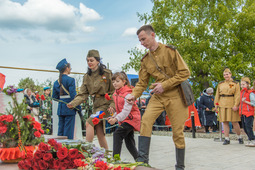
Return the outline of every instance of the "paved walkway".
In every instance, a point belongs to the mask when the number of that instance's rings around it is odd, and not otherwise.
[[[255,147],[245,147],[245,145],[240,145],[237,140],[231,140],[231,144],[226,146],[222,145],[222,142],[214,142],[213,138],[209,139],[203,138],[194,138],[186,137],[186,170],[245,170],[255,170]],[[175,158],[175,148],[171,136],[164,136],[152,135],[151,145],[150,150],[150,165],[158,169],[165,170],[174,170]],[[121,159],[124,161],[135,162],[131,156],[127,150],[124,143],[123,145]],[[16,164],[9,165],[0,163],[0,170],[17,170],[18,168]],[[107,140],[109,145],[109,149],[113,150],[112,149],[112,136],[108,135]],[[98,142],[95,137],[94,143],[98,146]],[[138,134],[135,135],[136,143],[138,138]]]

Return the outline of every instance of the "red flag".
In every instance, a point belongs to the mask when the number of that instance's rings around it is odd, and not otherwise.
[[[0,90],[4,90],[3,89],[5,82],[5,78],[6,76],[4,74],[0,73]]]

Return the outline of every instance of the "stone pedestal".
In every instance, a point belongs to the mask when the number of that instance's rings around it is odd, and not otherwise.
[[[58,132],[58,121],[59,123],[57,112],[58,106],[58,102],[53,100],[52,102],[52,106],[53,122],[53,135],[56,136],[57,136]],[[78,139],[82,140],[83,139],[82,132],[81,120],[79,115],[77,112],[75,119],[75,124],[74,135],[74,139]]]

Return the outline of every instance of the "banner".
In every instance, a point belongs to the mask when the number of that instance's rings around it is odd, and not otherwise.
[[[6,76],[4,74],[0,73],[0,91],[2,91],[5,83],[5,78]]]

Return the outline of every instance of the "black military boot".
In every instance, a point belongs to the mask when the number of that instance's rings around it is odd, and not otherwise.
[[[176,165],[175,166],[176,170],[184,170],[185,166],[184,164],[185,154],[185,147],[184,149],[180,149],[176,148]]]
[[[138,159],[137,157],[136,162],[143,162],[148,164],[149,160],[149,153],[150,145],[151,137],[141,136],[139,136],[138,145]]]

